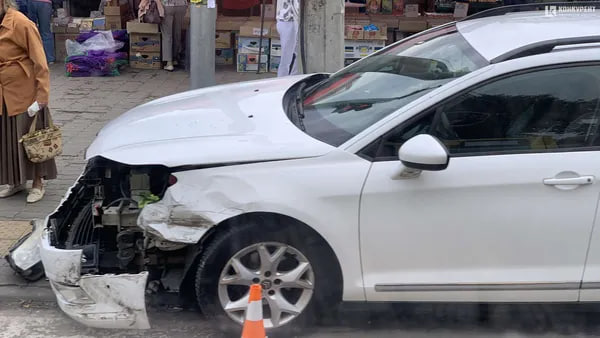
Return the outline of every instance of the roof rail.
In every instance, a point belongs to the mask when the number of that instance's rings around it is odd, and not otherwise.
[[[510,13],[520,12],[527,11],[536,11],[545,10],[549,6],[592,6],[600,8],[600,1],[587,1],[573,1],[551,2],[539,2],[524,4],[503,6],[490,9],[479,12],[469,16],[459,21],[466,21],[488,17],[498,16],[503,15]]]
[[[528,56],[548,53],[552,51],[555,47],[560,46],[574,45],[583,44],[600,43],[600,35],[595,36],[568,38],[555,39],[538,42],[518,48],[494,58],[490,62],[492,64]]]

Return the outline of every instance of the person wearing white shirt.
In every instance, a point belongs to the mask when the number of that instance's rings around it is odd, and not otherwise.
[[[282,53],[280,65],[278,71],[278,77],[298,74],[298,62],[299,62],[297,54],[298,44],[298,36],[300,16],[300,9],[299,0],[277,0],[277,29],[279,33],[281,41]]]

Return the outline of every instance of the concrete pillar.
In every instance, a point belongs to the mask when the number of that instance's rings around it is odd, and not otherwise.
[[[191,4],[190,19],[190,42],[189,46],[190,52],[190,85],[191,89],[197,89],[212,86],[216,84],[215,73],[215,40],[217,8],[210,8],[205,4]]]
[[[302,0],[304,2],[304,39],[306,62],[306,68],[303,73],[328,72],[334,72],[342,68],[344,64],[344,0]]]

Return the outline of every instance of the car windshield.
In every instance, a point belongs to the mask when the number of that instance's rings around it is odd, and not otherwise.
[[[451,26],[418,36],[357,62],[314,86],[305,90],[302,107],[296,105],[300,118],[296,122],[300,128],[313,137],[334,146],[340,145],[391,113],[444,84],[486,65],[487,61],[475,51],[455,28]]]

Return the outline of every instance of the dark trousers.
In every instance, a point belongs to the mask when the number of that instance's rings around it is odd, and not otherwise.
[[[42,40],[45,54],[48,62],[55,62],[54,45],[54,38],[50,28],[53,9],[51,3],[49,3],[33,0],[28,0],[28,15],[30,19],[37,24]]]

